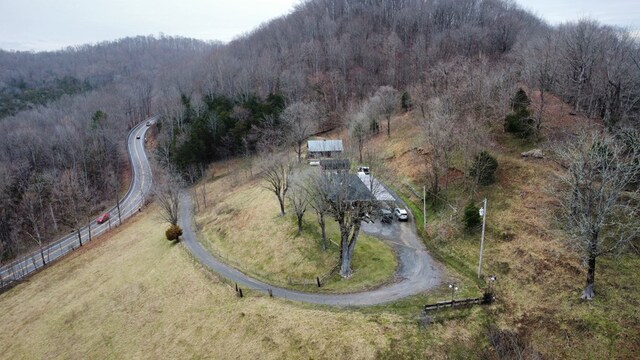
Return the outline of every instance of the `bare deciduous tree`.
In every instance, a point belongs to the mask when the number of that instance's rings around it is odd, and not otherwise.
[[[263,175],[262,176],[266,183],[264,188],[274,193],[279,201],[281,215],[285,216],[285,199],[287,192],[289,189],[289,178],[292,172],[293,168],[292,164],[289,158],[285,156],[276,156],[274,155],[272,159],[265,160],[265,164],[262,170]]]
[[[369,215],[374,213],[378,206],[374,196],[356,175],[345,172],[324,172],[319,174],[314,184],[319,194],[324,194],[326,202],[324,210],[338,223],[340,231],[340,275],[346,279],[352,275],[351,263],[361,227],[361,221],[370,221]]]
[[[540,95],[538,108],[534,117],[536,130],[536,135],[540,137],[541,130],[544,119],[545,95],[553,90],[555,85],[558,80],[557,67],[556,63],[559,61],[558,56],[558,44],[554,37],[554,33],[548,33],[531,43],[531,47],[524,51],[525,72],[528,79],[539,91]]]
[[[391,86],[380,86],[377,90],[371,99],[371,103],[375,109],[380,115],[384,116],[387,121],[387,134],[390,138],[390,125],[391,117],[395,111],[400,107],[398,92]]]
[[[577,138],[560,152],[560,160],[567,172],[559,177],[561,204],[567,228],[572,236],[571,244],[583,254],[587,270],[586,286],[581,296],[582,299],[591,299],[595,296],[594,286],[595,282],[596,260],[599,256],[610,253],[623,248],[639,231],[638,217],[639,213],[637,180],[640,173],[638,138],[637,131],[631,138],[635,138],[635,144],[630,142],[624,143],[614,137],[593,132],[579,134]]]
[[[435,98],[428,103],[429,111],[426,118],[422,122],[426,142],[429,147],[429,170],[428,175],[430,183],[430,191],[433,196],[438,196],[441,188],[442,179],[444,176],[445,184],[445,189],[448,185],[448,170],[450,166],[454,144],[454,114],[449,101]]]
[[[179,218],[179,208],[180,194],[182,190],[183,183],[179,176],[169,170],[168,173],[158,177],[157,181],[154,180],[154,184],[153,195],[160,207],[159,210],[159,215],[162,220],[172,225],[177,225]],[[159,174],[159,170],[154,173]]]
[[[315,132],[317,125],[321,120],[322,114],[317,104],[311,103],[296,102],[288,106],[280,115],[284,125],[290,129],[289,136],[291,141],[294,145],[298,160],[300,163],[302,154],[302,146],[304,142],[309,136]]]
[[[303,181],[299,173],[292,176],[290,180],[290,188],[287,194],[287,197],[294,211],[296,217],[298,230],[296,234],[300,235],[302,231],[302,221],[305,213],[306,213],[309,202],[308,196],[305,192]]]
[[[349,128],[349,133],[351,138],[355,143],[358,149],[359,158],[359,162],[362,163],[363,159],[362,155],[365,141],[368,133],[366,126],[366,116],[361,111],[354,114],[351,118],[351,122]]]

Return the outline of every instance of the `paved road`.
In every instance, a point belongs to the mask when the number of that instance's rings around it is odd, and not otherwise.
[[[128,135],[127,145],[132,167],[132,180],[128,191],[120,201],[120,217],[116,206],[105,211],[111,214],[111,220],[100,225],[94,220],[80,229],[80,239],[77,231],[70,234],[44,247],[43,251],[46,264],[54,261],[79,247],[81,238],[83,244],[91,238],[102,234],[134,214],[144,203],[145,196],[151,191],[152,179],[151,169],[145,152],[144,145],[145,134],[149,127],[145,125],[147,121],[154,122],[156,118],[150,118],[133,128]],[[0,268],[0,288],[24,277],[42,267],[43,263],[40,249]]]
[[[180,225],[183,229],[183,243],[190,252],[203,264],[215,272],[244,288],[248,288],[267,292],[270,288],[274,296],[296,301],[318,304],[338,306],[362,306],[379,304],[396,300],[425,291],[438,285],[441,281],[441,271],[439,267],[428,253],[417,235],[412,217],[408,223],[400,223],[395,221],[391,224],[363,224],[363,230],[388,242],[398,254],[399,266],[396,277],[395,282],[370,291],[347,294],[320,294],[308,293],[275,287],[250,277],[236,269],[220,261],[204,248],[197,238],[193,222],[193,206],[190,196],[186,193],[181,197],[180,212]]]

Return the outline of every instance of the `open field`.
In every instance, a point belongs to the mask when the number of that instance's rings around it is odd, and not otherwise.
[[[236,297],[233,289],[199,267],[179,244],[171,244],[163,238],[164,225],[158,223],[152,207],[114,232],[111,237],[98,240],[0,296],[3,311],[0,315],[0,346],[3,350],[0,358],[13,359],[54,358],[306,358],[373,358],[378,351],[386,351],[391,339],[415,333],[415,328],[401,317],[391,313],[369,314],[308,307],[252,294],[242,299]]]
[[[340,235],[337,224],[330,217],[326,218],[327,237],[330,241],[327,251],[321,251],[320,229],[312,209],[305,214],[302,234],[298,237],[294,214],[280,216],[277,200],[274,194],[262,188],[260,179],[240,181],[232,174],[223,172],[223,167],[216,179],[206,184],[211,205],[207,208],[201,207],[195,218],[201,233],[201,240],[212,253],[247,274],[274,285],[316,292],[353,292],[381,285],[391,280],[398,263],[392,249],[385,243],[361,232],[356,248],[352,265],[354,272],[350,279],[342,279],[334,270],[338,264]],[[316,276],[324,279],[322,288],[316,287]],[[238,171],[236,166],[228,171]],[[218,169],[214,163],[213,169]]]

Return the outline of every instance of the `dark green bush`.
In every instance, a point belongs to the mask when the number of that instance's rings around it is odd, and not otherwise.
[[[505,131],[513,134],[520,138],[527,138],[534,134],[535,130],[534,120],[531,117],[528,107],[531,103],[531,101],[523,89],[520,88],[511,100],[511,107],[513,111],[512,113],[506,116],[504,125]]]
[[[479,213],[479,208],[471,201],[464,209],[464,215],[463,220],[465,228],[467,231],[473,230],[480,226],[482,219]]]
[[[401,98],[401,106],[403,110],[403,111],[407,112],[411,109],[412,105],[410,95],[409,93],[405,91],[402,95]]]
[[[166,231],[165,235],[166,235],[167,240],[171,241],[175,240],[179,241],[179,237],[182,236],[183,232],[181,228],[177,225],[171,225]]]
[[[520,87],[519,89],[511,100],[511,107],[514,113],[518,113],[524,110],[526,111],[528,107],[531,103],[531,101],[524,90]]]
[[[480,185],[489,185],[495,182],[495,173],[498,167],[498,163],[496,159],[490,154],[486,151],[482,151],[476,156],[473,164],[469,171],[469,173],[473,178],[477,178]]]
[[[520,138],[527,138],[534,134],[535,128],[534,120],[532,119],[528,110],[524,109],[518,112],[512,113],[506,116],[505,121],[504,127],[506,132],[512,133]]]

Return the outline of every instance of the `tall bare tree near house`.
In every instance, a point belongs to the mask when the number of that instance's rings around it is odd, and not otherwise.
[[[586,285],[581,295],[581,299],[592,299],[595,294],[596,261],[598,257],[621,249],[640,232],[638,221],[640,210],[637,198],[640,194],[637,184],[640,176],[640,151],[638,131],[624,133],[626,137],[616,137],[595,132],[583,132],[559,153],[560,162],[567,172],[559,176],[559,190],[565,225],[571,236],[571,244],[582,253],[587,269]],[[635,139],[626,142],[620,140]]]
[[[154,180],[153,196],[159,205],[159,215],[162,220],[174,226],[177,226],[179,218],[179,202],[182,189],[184,185],[180,177],[170,170],[165,174],[160,175],[160,171],[154,171],[154,173],[159,175],[157,181]]]
[[[316,131],[318,122],[319,124],[323,115],[318,104],[310,103],[296,102],[284,109],[280,116],[282,121],[289,131],[290,142],[294,145],[297,156],[298,162],[301,162],[302,152],[302,146],[307,138]]]
[[[329,214],[329,198],[328,183],[322,174],[318,175],[316,172],[311,170],[303,174],[302,186],[309,204],[316,214],[317,220],[321,230],[321,246],[323,251],[326,251],[327,247],[326,226],[326,218]]]
[[[296,217],[297,223],[297,235],[299,236],[302,232],[303,217],[307,210],[309,203],[309,198],[305,192],[304,185],[304,181],[300,173],[297,173],[292,175],[289,181],[290,183],[290,188],[286,195],[293,210]]]
[[[285,216],[285,199],[290,183],[290,178],[293,168],[291,161],[286,155],[282,156],[274,155],[270,159],[266,159],[262,169],[262,177],[265,183],[264,188],[274,193],[277,198],[279,203],[281,216]]]
[[[321,191],[327,193],[327,202],[326,202],[328,213],[338,224],[341,238],[340,243],[340,275],[345,278],[351,277],[352,273],[351,263],[356,245],[359,235],[362,221],[371,221],[369,214],[374,213],[378,206],[378,203],[373,195],[356,175],[345,172],[340,172],[334,173],[324,172],[318,175],[317,185],[322,189]]]
[[[399,110],[400,104],[400,99],[397,91],[393,87],[389,86],[380,86],[377,90],[369,102],[373,105],[380,115],[384,116],[387,122],[387,134],[390,138],[390,127],[391,117],[395,111]]]

